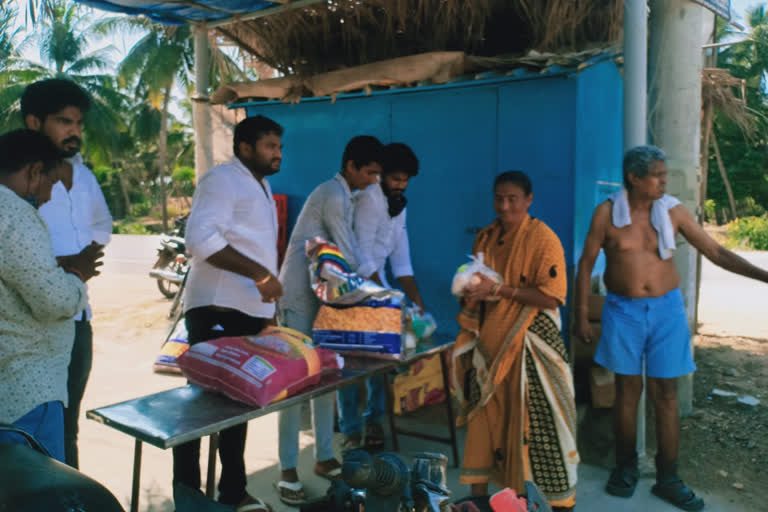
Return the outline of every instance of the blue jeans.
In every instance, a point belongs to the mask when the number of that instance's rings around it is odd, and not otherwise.
[[[30,434],[47,449],[51,457],[63,463],[65,462],[63,405],[58,400],[39,405],[13,423],[14,426]],[[0,443],[8,443],[27,444],[26,439],[17,434],[8,432],[0,432]]]
[[[334,396],[331,392],[310,401],[312,414],[315,443],[314,455],[316,461],[325,461],[335,458],[332,444],[334,411],[333,402]],[[288,408],[278,411],[279,445],[279,458],[281,470],[293,469],[297,467],[299,448],[299,439],[301,403]],[[280,310],[280,324],[308,335],[312,333],[313,314],[288,310]]]
[[[339,408],[339,428],[344,435],[362,434],[362,423],[358,408],[358,388],[355,384],[341,389],[337,392]],[[386,405],[384,376],[377,376],[366,380],[367,396],[366,409],[362,416],[365,423],[379,423],[385,414]]]

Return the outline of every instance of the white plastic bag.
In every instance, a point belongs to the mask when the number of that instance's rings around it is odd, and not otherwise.
[[[476,255],[469,255],[470,262],[460,266],[454,276],[452,283],[452,293],[457,296],[463,296],[467,287],[478,282],[479,278],[474,275],[478,273],[486,276],[497,283],[503,283],[503,277],[484,263],[483,258],[483,253],[480,252]],[[499,297],[490,297],[486,300],[499,300]]]

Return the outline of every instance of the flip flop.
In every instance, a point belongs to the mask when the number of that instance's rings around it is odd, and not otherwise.
[[[677,477],[670,477],[655,484],[651,490],[653,494],[665,501],[685,511],[697,511],[704,508],[704,501],[699,497]]]
[[[295,506],[303,504],[307,502],[307,497],[302,485],[301,482],[289,482],[280,480],[282,481],[275,482],[273,485],[278,494],[279,500],[288,505]]]
[[[326,471],[318,469],[318,465],[316,463],[314,470],[315,474],[321,477],[325,478],[329,480],[335,480],[341,478],[342,470],[341,466],[331,469]]]
[[[618,466],[612,471],[606,486],[606,492],[612,495],[625,498],[631,497],[635,491],[639,477],[637,468],[624,466]]]
[[[247,504],[236,508],[236,512],[272,512],[273,510],[270,505],[258,498],[252,498],[257,502]]]

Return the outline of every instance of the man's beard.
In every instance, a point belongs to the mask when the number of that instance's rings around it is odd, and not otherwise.
[[[269,162],[259,157],[256,162],[256,171],[263,176],[270,176],[276,174],[280,171],[279,159],[274,159]],[[272,165],[275,161],[279,162],[277,168],[273,167]]]
[[[405,209],[407,202],[407,200],[403,193],[399,191],[395,193],[385,185],[383,180],[380,184],[388,202],[388,214],[393,218],[400,214]]]
[[[81,147],[81,139],[76,137],[72,137],[67,139],[62,142],[62,146],[66,145],[71,142],[75,142],[76,143],[75,147],[71,149],[59,148],[62,157],[66,158],[70,158],[76,155],[80,151]]]

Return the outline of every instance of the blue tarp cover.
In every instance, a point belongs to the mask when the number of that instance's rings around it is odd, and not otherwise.
[[[277,3],[263,0],[191,0],[180,2],[167,2],[143,0],[75,0],[80,3],[97,9],[133,15],[144,15],[156,22],[168,24],[183,24],[188,22],[215,21],[229,18],[236,15],[242,15],[281,5]]]

